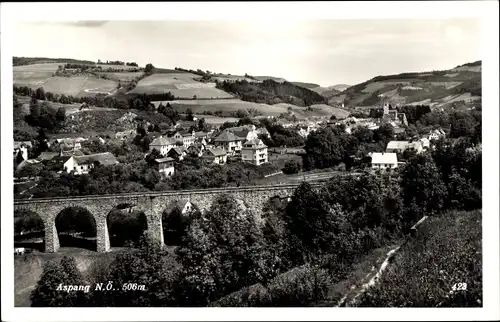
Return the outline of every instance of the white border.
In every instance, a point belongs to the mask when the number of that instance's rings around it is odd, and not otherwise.
[[[125,321],[144,320],[355,320],[488,320],[500,320],[499,270],[498,146],[499,89],[498,56],[498,15],[498,1],[467,1],[413,2],[339,2],[243,3],[48,3],[1,3],[1,52],[2,160],[2,287],[2,320],[43,321],[121,320]],[[87,309],[53,309],[13,308],[13,233],[11,228],[13,223],[12,210],[13,191],[12,186],[12,115],[10,111],[12,104],[12,62],[11,58],[12,22],[16,20],[31,21],[35,20],[52,21],[73,20],[158,20],[267,19],[342,19],[365,18],[373,19],[386,18],[400,19],[421,18],[455,18],[460,17],[477,17],[483,22],[482,54],[483,66],[483,146],[483,167],[485,175],[483,181],[483,269],[484,307],[480,309],[397,309],[393,308],[369,309],[331,309],[327,308],[277,309],[240,308],[160,309],[135,308],[129,309]]]

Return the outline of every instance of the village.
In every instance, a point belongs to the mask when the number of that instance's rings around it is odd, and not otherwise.
[[[163,133],[152,137],[144,157],[154,156],[153,166],[163,179],[171,177],[176,173],[176,164],[182,163],[186,157],[197,158],[206,166],[213,164],[224,166],[228,163],[246,163],[258,166],[275,163],[281,160],[299,159],[306,154],[304,146],[291,146],[269,147],[262,141],[271,137],[265,126],[252,124],[224,128],[216,127],[207,132],[194,130],[193,125],[198,120],[195,116],[191,121],[180,121]],[[363,169],[371,168],[373,171],[383,169],[393,169],[404,164],[405,153],[419,154],[431,149],[435,141],[446,136],[446,132],[439,127],[425,134],[408,137],[405,133],[408,123],[405,113],[400,113],[388,103],[382,101],[382,117],[376,118],[367,117],[361,118],[350,116],[342,120],[318,118],[293,122],[282,118],[271,118],[272,123],[294,132],[306,140],[310,134],[322,128],[340,126],[350,135],[360,128],[376,130],[383,124],[388,124],[393,128],[394,138],[387,143],[385,150],[370,151],[363,156],[354,157],[357,161],[361,161]],[[85,142],[94,141],[103,145],[110,140],[130,144],[137,135],[137,130],[132,129],[116,133],[113,138],[97,136],[93,137],[56,135],[51,139],[45,140],[49,150],[32,159],[29,152],[33,147],[33,141],[15,141],[14,146],[14,158],[16,165],[15,174],[23,174],[23,168],[35,165],[60,173],[64,172],[78,175],[87,174],[97,165],[111,166],[119,163],[117,157],[108,151],[100,153],[84,154],[81,149]],[[132,120],[138,118],[133,112],[129,112],[123,117]],[[281,174],[283,169],[278,169],[267,175]],[[20,182],[31,178],[28,177],[18,177]],[[146,123],[146,128],[152,124]]]

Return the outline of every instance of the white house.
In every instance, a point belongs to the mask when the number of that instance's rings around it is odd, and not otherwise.
[[[386,151],[384,152],[393,153],[402,153],[408,148],[410,144],[409,141],[391,141],[387,144]]]
[[[431,141],[440,139],[441,137],[445,137],[446,134],[445,133],[442,129],[437,129],[429,132],[428,140],[429,139]]]
[[[234,134],[236,136],[242,138],[243,142],[253,140],[258,138],[258,133],[255,125],[244,125],[246,126],[234,127],[228,128],[227,130]]]
[[[237,152],[241,151],[242,146],[242,142],[246,139],[244,139],[235,135],[231,132],[226,130],[227,131],[222,132],[219,136],[215,138],[214,143],[215,143],[215,147],[218,148],[222,149],[228,153],[230,154],[234,154]]]
[[[174,159],[169,157],[164,158],[156,159],[155,160],[156,164],[157,162],[158,170],[159,172],[162,177],[163,178],[173,176],[175,172],[174,165]]]
[[[154,149],[158,150],[162,155],[167,155],[170,150],[171,149],[175,147],[176,147],[176,140],[173,138],[169,138],[161,136],[152,141],[150,144],[149,149],[150,153]]]
[[[252,140],[245,143],[242,148],[241,153],[241,157],[243,162],[251,163],[257,165],[257,166],[268,162],[268,158],[267,147],[260,139],[255,139],[257,140]]]
[[[23,160],[28,160],[28,148],[32,148],[32,143],[29,141],[20,141],[22,142],[17,141],[15,142],[14,143],[14,158],[16,158],[19,153],[20,153],[23,158]]]
[[[183,146],[187,148],[195,142],[195,131],[194,131],[190,133],[186,133],[176,132],[173,137],[177,142],[182,142]]]
[[[430,140],[427,138],[421,138],[420,140],[419,138],[419,142],[421,143],[423,149],[429,149],[430,147]]]
[[[96,154],[79,156],[59,157],[66,161],[63,163],[63,169],[69,173],[73,171],[76,174],[83,174],[87,173],[98,164],[106,166],[107,165],[114,165],[119,163],[116,158],[111,152],[105,152]]]
[[[398,165],[397,157],[396,153],[383,153],[375,152],[371,154],[372,162],[371,160],[372,168],[373,169],[389,169],[396,168]]]
[[[225,164],[227,161],[227,154],[224,150],[216,148],[217,149],[207,149],[204,153],[202,157],[205,161],[210,162],[208,163]]]

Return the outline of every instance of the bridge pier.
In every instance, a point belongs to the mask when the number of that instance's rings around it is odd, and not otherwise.
[[[54,253],[58,251],[60,247],[58,235],[56,227],[55,222],[56,221],[51,218],[43,220],[45,229],[45,252]]]
[[[152,210],[145,212],[145,213],[147,220],[147,232],[148,236],[155,240],[160,247],[161,248],[163,248],[164,244],[164,239],[162,223],[162,215],[161,211],[151,211]]]
[[[104,216],[95,216],[96,222],[96,236],[97,248],[97,252],[108,252],[110,248],[110,242],[108,229],[107,224],[107,218],[104,214]]]

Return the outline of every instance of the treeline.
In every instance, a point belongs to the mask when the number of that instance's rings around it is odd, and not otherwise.
[[[14,86],[13,89],[15,94],[23,96],[28,96],[35,97],[36,99],[65,104],[84,103],[90,106],[124,109],[155,110],[154,105],[150,102],[155,101],[168,101],[176,99],[170,92],[162,94],[132,94],[125,97],[112,97],[105,94],[97,94],[93,96],[76,97],[69,95],[62,95],[46,92],[42,87],[35,90],[26,86]]]
[[[50,132],[55,132],[63,126],[66,118],[66,113],[64,107],[61,107],[57,109],[53,108],[47,101],[41,103],[33,96],[29,105],[29,114],[24,117],[24,119],[29,125],[33,127],[37,127],[41,128]]]
[[[309,106],[313,104],[319,104],[327,102],[326,98],[315,92],[288,82],[280,83],[269,79],[262,82],[249,82],[245,80],[216,82],[216,87],[227,92],[237,94],[242,100],[252,102],[269,104],[288,103],[300,106]]]
[[[98,60],[97,64],[108,65],[118,65],[133,66],[138,67],[138,64],[135,62],[125,62],[117,60],[118,61],[109,61],[103,62],[100,60]]]
[[[54,58],[32,57],[13,57],[13,66],[17,66],[34,64],[41,63],[66,63],[89,64],[95,64],[95,62],[85,60],[81,60],[64,58]]]

